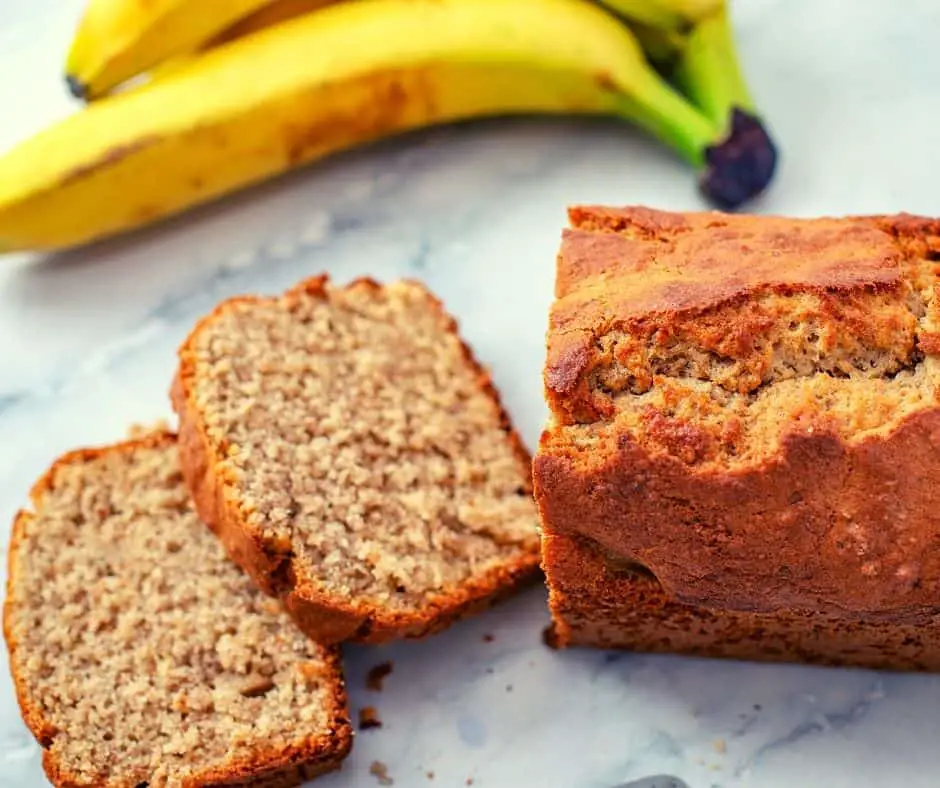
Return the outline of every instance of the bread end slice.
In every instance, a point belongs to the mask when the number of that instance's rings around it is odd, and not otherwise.
[[[456,323],[422,285],[406,281],[384,286],[364,278],[337,290],[322,275],[305,281],[279,298],[238,298],[224,302],[198,324],[180,349],[180,366],[170,394],[179,417],[182,470],[201,516],[216,532],[230,554],[268,594],[281,597],[300,627],[319,642],[384,642],[394,638],[417,638],[442,630],[461,617],[489,607],[539,575],[538,517],[532,497],[530,457],[512,427],[489,377],[457,335]]]
[[[164,432],[109,446],[75,451],[60,457],[32,489],[33,512],[19,511],[12,528],[3,626],[17,698],[26,724],[43,749],[43,766],[53,785],[74,788],[245,786],[287,788],[338,768],[351,748],[352,734],[338,649],[316,645],[296,630],[277,602],[263,595],[232,562],[197,518],[180,475],[175,436]]]

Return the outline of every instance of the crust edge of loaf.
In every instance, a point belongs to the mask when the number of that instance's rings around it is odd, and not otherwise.
[[[310,637],[326,645],[349,641],[378,644],[401,638],[421,638],[442,631],[461,618],[486,610],[541,577],[539,539],[534,537],[532,550],[449,593],[431,597],[420,615],[393,613],[370,603],[356,602],[325,593],[299,576],[290,552],[275,554],[244,518],[232,481],[224,478],[218,467],[219,457],[202,423],[194,398],[195,361],[192,346],[200,331],[233,305],[271,302],[271,297],[240,296],[222,302],[208,315],[199,321],[179,349],[179,366],[171,388],[171,400],[179,418],[179,444],[183,473],[201,519],[218,535],[229,554],[267,594],[280,597],[299,627]],[[418,281],[402,280],[408,284],[421,288],[446,322],[447,330],[459,338],[465,360],[474,370],[484,391],[495,403],[515,454],[526,468],[531,470],[531,457],[514,428],[488,373],[484,370],[467,344],[459,336],[455,319],[445,311],[443,303]],[[284,294],[286,298],[309,296],[324,299],[329,298],[329,275],[322,274],[303,280]],[[343,289],[360,287],[379,290],[384,286],[370,277],[352,280]],[[533,492],[530,472],[526,476],[527,492]]]
[[[324,656],[325,663],[337,678],[330,694],[331,705],[327,711],[332,729],[306,742],[304,747],[258,748],[251,756],[191,776],[185,784],[190,788],[224,785],[233,788],[292,788],[305,781],[340,768],[352,748],[353,732],[348,713],[348,698],[339,649],[328,646]],[[178,442],[178,437],[169,431],[156,431],[141,437],[98,446],[75,449],[59,456],[31,488],[30,497],[34,511],[19,509],[14,518],[7,557],[7,578],[3,608],[3,632],[9,653],[9,665],[16,698],[25,724],[42,749],[42,764],[48,779],[59,788],[93,788],[89,784],[62,766],[50,748],[58,732],[31,700],[29,686],[16,668],[16,655],[19,645],[11,629],[16,606],[12,590],[16,582],[15,564],[28,522],[40,508],[42,496],[52,488],[57,471],[66,465],[91,460],[111,452],[129,452],[144,448],[154,448]]]
[[[708,658],[853,667],[881,670],[928,672],[940,671],[940,622],[932,621],[927,626],[830,617],[824,621],[807,612],[755,613],[712,609],[676,601],[654,579],[609,565],[593,541],[576,535],[550,534],[543,540],[546,572],[553,578],[549,601],[552,622],[544,632],[545,644],[555,649],[590,647],[645,653],[682,654]]]

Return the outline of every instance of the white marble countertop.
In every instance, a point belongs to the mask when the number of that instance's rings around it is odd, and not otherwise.
[[[197,316],[231,293],[280,290],[302,277],[326,269],[340,282],[358,275],[421,277],[444,298],[482,359],[489,363],[526,440],[534,446],[543,417],[540,372],[555,250],[567,203],[582,201],[688,209],[701,207],[691,173],[665,150],[623,127],[597,123],[509,121],[421,134],[331,161],[135,237],[44,260],[0,259],[0,543],[29,486],[57,454],[72,447],[120,438],[129,423],[170,416],[167,393],[177,345]],[[318,782],[325,788],[376,784],[368,765],[383,760],[397,786],[540,786],[546,788],[605,788],[659,772],[677,775],[694,788],[817,788],[932,787],[940,784],[940,678],[579,651],[555,653],[541,645],[545,594],[539,589],[427,642],[346,651],[352,709],[376,705],[385,726],[361,733],[342,772]],[[746,72],[784,154],[776,185],[755,210],[798,215],[905,210],[938,215],[940,83],[940,3],[916,0],[894,5],[866,0],[737,0],[734,10]],[[0,149],[71,109],[58,73],[80,0],[4,0],[0,5]],[[18,718],[3,652],[0,656],[0,787],[35,788],[45,785],[36,747]],[[364,689],[366,669],[389,658],[395,666],[381,695]]]

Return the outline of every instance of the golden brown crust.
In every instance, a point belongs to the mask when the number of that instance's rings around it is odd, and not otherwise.
[[[314,777],[338,769],[351,749],[353,733],[348,717],[347,696],[339,650],[329,649],[327,667],[340,677],[332,689],[329,719],[336,721],[332,730],[308,741],[303,747],[259,749],[246,758],[191,776],[183,785],[188,788],[292,788]],[[103,788],[98,783],[90,784],[64,768],[51,748],[58,731],[44,717],[41,709],[32,702],[30,688],[16,669],[18,644],[12,634],[12,618],[15,606],[13,589],[17,582],[16,561],[27,523],[34,514],[21,510],[15,517],[7,556],[8,570],[3,616],[3,630],[10,657],[10,666],[17,699],[24,722],[43,749],[43,768],[50,781],[58,788]],[[130,451],[167,445],[178,439],[170,432],[155,432],[145,436],[109,445],[78,449],[60,456],[33,486],[30,495],[33,505],[38,508],[43,494],[53,489],[59,469],[70,464],[87,462],[107,453]]]
[[[183,788],[293,788],[317,777],[339,769],[351,749],[352,741],[352,728],[347,724],[337,730],[332,738],[323,737],[310,741],[306,747],[281,750],[260,751],[251,758],[232,763],[228,767],[205,771],[183,780]],[[51,783],[58,788],[136,788],[136,783],[114,784],[88,783],[62,768],[51,751],[44,750],[42,758],[43,768]],[[345,707],[345,689],[339,697]]]
[[[650,628],[671,604],[692,622],[719,617],[746,629],[751,615],[797,628],[810,616],[843,623],[881,643],[893,643],[891,633],[922,626],[931,633],[940,608],[940,491],[936,484],[940,427],[933,355],[940,346],[933,332],[940,253],[940,222],[911,216],[802,220],[591,208],[572,210],[572,222],[603,248],[614,237],[619,257],[591,261],[588,246],[579,246],[584,257],[559,261],[559,291],[549,341],[546,390],[555,418],[543,435],[534,464],[535,488],[544,530],[543,558],[553,598],[581,582],[576,561],[564,559],[556,545],[583,538],[613,556],[639,563],[658,580]],[[706,374],[653,380],[658,400],[624,391],[616,409],[595,408],[597,380],[584,375],[602,351],[596,337],[618,319],[626,322],[620,353],[644,319],[665,334],[679,326],[710,353],[729,337],[750,349],[765,338],[774,313],[751,310],[768,286],[787,296],[812,291],[816,323],[838,342],[851,335],[865,366],[844,390],[856,398],[869,388],[875,398],[893,382],[916,403],[908,407],[900,394],[889,417],[859,435],[839,426],[825,397],[813,398],[762,436],[767,449],[742,460],[746,411],[715,405],[716,416],[706,424],[705,408],[735,397],[754,403],[753,387],[722,386]],[[627,633],[637,620],[623,610],[609,612],[619,585],[594,571],[570,609],[553,602],[560,641],[578,620],[578,643],[641,642],[646,637]],[[823,368],[808,373],[787,369],[786,384],[838,380],[857,373]],[[864,315],[865,296],[880,295],[880,314]],[[771,251],[779,247],[793,260],[778,272]],[[730,295],[732,307],[715,319],[714,305]],[[864,351],[886,369],[871,375]],[[824,647],[828,659],[839,659],[837,640]],[[723,454],[716,445],[720,436],[734,450]],[[671,410],[690,405],[685,416],[672,418]],[[940,667],[940,653],[923,658]],[[936,649],[936,634],[930,634],[927,650]],[[591,339],[577,346],[578,331]]]
[[[547,535],[543,541],[545,568],[552,581],[550,601],[553,622],[546,639],[553,647],[590,646],[645,652],[685,653],[698,656],[777,662],[798,662],[897,670],[940,671],[940,620],[936,616],[917,625],[878,620],[855,620],[832,611],[755,613],[715,609],[678,603],[653,579],[606,556],[602,548],[583,537]]]
[[[940,409],[915,414],[888,436],[874,436],[850,445],[811,423],[796,425],[784,441],[781,455],[759,466],[732,475],[719,470],[692,474],[680,460],[667,456],[650,456],[644,448],[625,438],[604,462],[586,470],[564,452],[544,443],[534,462],[537,499],[546,533],[590,536],[615,555],[630,556],[654,573],[670,597],[682,602],[718,609],[758,612],[780,610],[839,610],[847,617],[879,615],[900,622],[919,623],[936,615],[940,588],[940,551],[926,549],[940,541],[940,488],[936,483],[937,451],[940,446]]]
[[[199,332],[234,303],[260,303],[271,299],[243,297],[223,302],[196,326],[179,351],[180,365],[171,390],[171,400],[179,418],[179,442],[183,472],[200,516],[217,534],[231,557],[247,572],[266,593],[280,597],[300,628],[318,642],[329,644],[351,641],[376,644],[399,638],[419,638],[443,630],[462,617],[487,609],[540,576],[538,550],[508,562],[473,582],[464,583],[456,592],[430,599],[421,614],[403,614],[357,600],[326,594],[299,577],[290,551],[274,553],[247,523],[235,494],[234,484],[220,477],[220,448],[212,444],[194,400],[194,356],[192,347]],[[480,385],[498,407],[507,436],[521,462],[529,466],[532,460],[515,430],[510,427],[509,418],[489,377],[466,344],[461,342],[465,359],[479,376]],[[286,297],[306,295],[327,299],[328,276],[320,275],[302,282],[287,292]],[[436,308],[447,320],[448,330],[456,335],[456,322],[444,312],[442,303],[428,292]],[[370,279],[358,279],[346,286],[379,289],[383,286]],[[532,492],[530,480],[526,492]]]
[[[589,375],[605,354],[600,339],[612,331],[638,332],[637,327],[655,321],[656,332],[682,334],[688,323],[726,304],[745,305],[760,295],[805,293],[840,299],[849,293],[894,290],[902,285],[900,264],[904,251],[897,237],[930,228],[917,216],[798,219],[705,213],[675,214],[643,208],[618,209],[589,206],[569,209],[571,228],[564,230],[557,268],[556,299],[551,311],[545,381],[546,395],[557,419],[566,423],[583,422],[609,417],[610,411],[590,393]],[[728,351],[716,345],[721,337],[746,343],[756,326],[734,316],[722,318],[718,333],[706,349]]]

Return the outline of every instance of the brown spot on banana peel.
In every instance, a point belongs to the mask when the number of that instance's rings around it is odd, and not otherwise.
[[[362,103],[345,111],[335,111],[331,114],[316,116],[314,111],[310,115],[314,122],[302,126],[286,124],[283,130],[284,149],[288,165],[292,167],[310,160],[320,154],[372,140],[419,124],[405,122],[410,109],[427,122],[435,120],[438,110],[432,79],[427,70],[392,70],[370,74],[354,81],[335,86],[336,91],[357,92],[365,86],[367,91]],[[317,90],[314,106],[329,106],[331,102],[323,98],[322,90]],[[347,140],[349,145],[336,145],[337,140]]]
[[[142,224],[148,223],[160,217],[164,213],[159,207],[149,204],[145,204],[138,207],[134,212],[136,219]]]
[[[63,187],[84,179],[116,164],[128,157],[159,142],[161,138],[157,135],[147,135],[136,140],[109,148],[92,161],[78,165],[67,171],[58,182],[58,187]]]
[[[602,91],[613,93],[616,93],[620,92],[618,87],[612,76],[607,72],[598,72],[594,78],[595,82]]]

